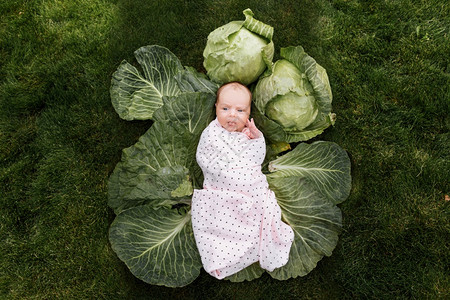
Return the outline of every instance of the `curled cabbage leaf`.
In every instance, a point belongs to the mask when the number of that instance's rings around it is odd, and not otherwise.
[[[134,52],[136,59],[143,71],[143,74],[135,67],[126,61],[122,61],[117,70],[113,73],[110,90],[111,100],[114,108],[121,118],[127,120],[146,120],[153,119],[153,113],[163,105],[163,97],[177,96],[179,94],[185,92],[198,92],[200,91],[214,94],[219,86],[212,82],[203,74],[190,67],[183,67],[180,61],[171,51],[164,47],[157,45],[149,45],[140,48]]]

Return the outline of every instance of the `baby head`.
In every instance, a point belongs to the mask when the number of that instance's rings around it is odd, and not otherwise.
[[[246,86],[238,82],[231,82],[221,86],[217,92],[216,105],[216,113],[218,121],[223,128],[230,132],[242,132],[248,119],[250,114],[252,94]]]

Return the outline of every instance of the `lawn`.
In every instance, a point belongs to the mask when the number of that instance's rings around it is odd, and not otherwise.
[[[210,299],[321,299],[366,298],[381,299],[402,298],[433,299],[450,297],[449,253],[450,128],[450,6],[446,0],[372,0],[228,1],[74,0],[7,0],[0,4],[0,256],[0,299]],[[239,283],[217,280],[202,271],[197,280],[182,289],[149,285],[135,278],[112,250],[108,240],[108,228],[116,215],[107,205],[107,180],[121,158],[121,150],[134,144],[151,125],[151,121],[125,121],[120,119],[111,104],[109,90],[112,74],[123,59],[135,63],[133,52],[141,46],[155,44],[167,47],[186,65],[204,73],[202,52],[209,32],[231,20],[243,20],[242,11],[250,7],[258,19],[274,27],[275,59],[279,58],[279,47],[300,45],[327,70],[333,92],[333,110],[337,115],[336,125],[315,139],[335,142],[348,152],[352,165],[352,190],[349,198],[339,206],[343,214],[343,230],[332,256],[326,257],[306,276],[279,282],[266,274],[254,281]]]

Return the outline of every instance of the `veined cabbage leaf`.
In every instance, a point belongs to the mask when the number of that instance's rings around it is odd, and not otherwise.
[[[274,160],[269,163],[269,171],[274,172],[267,175],[269,186],[274,192],[281,209],[282,219],[293,228],[295,236],[288,263],[284,266],[269,273],[272,277],[282,280],[305,275],[315,268],[318,261],[324,256],[330,256],[337,243],[341,225],[341,211],[335,204],[342,202],[349,196],[351,185],[350,160],[346,152],[335,143],[320,141],[311,144],[301,143],[293,150]]]
[[[124,209],[142,204],[155,203],[164,199],[176,199],[191,195],[194,187],[202,186],[202,173],[195,160],[196,146],[202,131],[214,117],[213,107],[216,99],[211,93],[198,93],[185,93],[175,97],[165,99],[166,105],[162,106],[155,114],[155,122],[136,144],[123,150],[122,160],[118,164],[110,177],[109,186],[109,206],[119,213]],[[187,184],[187,182],[193,182],[194,186]]]
[[[295,177],[308,179],[314,185],[315,189],[321,193],[323,197],[335,204],[342,203],[349,195],[351,187],[350,161],[346,152],[335,143],[322,141],[318,141],[311,144],[301,143],[295,149],[276,159],[270,162],[268,167],[271,174],[267,175],[269,179],[280,177]]]
[[[124,60],[113,74],[111,84],[110,93],[113,106],[121,118],[127,120],[142,120],[153,119],[153,113],[163,105],[163,97],[168,96],[176,96],[183,92],[195,92],[200,91],[215,94],[218,85],[208,80],[206,76],[189,67],[183,68],[178,58],[170,51],[164,47],[156,45],[152,45],[142,47],[135,51],[135,56],[143,71],[143,75],[139,72],[137,68]]]
[[[184,286],[192,282],[199,274],[202,266],[200,258],[195,242],[192,230],[190,212],[183,210],[170,209],[162,207],[158,209],[149,205],[144,205],[128,209],[119,214],[111,225],[109,233],[110,241],[113,249],[121,260],[125,263],[134,275],[147,283],[172,287]]]
[[[283,221],[290,225],[294,231],[294,241],[291,249],[288,263],[282,267],[275,270],[269,274],[275,278],[281,280],[303,276],[307,274],[316,267],[317,262],[321,260],[323,256],[330,256],[337,243],[341,225],[341,214],[340,209],[323,197],[312,184],[303,178],[295,177],[278,177],[269,180],[269,186],[275,192],[277,200],[282,212],[282,217]]]

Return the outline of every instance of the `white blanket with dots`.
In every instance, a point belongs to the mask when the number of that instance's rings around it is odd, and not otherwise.
[[[281,211],[274,194],[269,188],[265,175],[261,171],[261,165],[265,156],[265,143],[263,135],[256,139],[250,139],[244,134],[240,132],[229,132],[222,127],[216,118],[202,133],[196,155],[197,161],[203,172],[204,178],[203,189],[194,191],[192,202],[192,220],[194,235],[204,269],[213,276],[220,279],[231,275],[258,261],[263,269],[271,271],[286,264],[289,258],[290,248],[294,238],[293,232],[290,226],[281,221]]]

